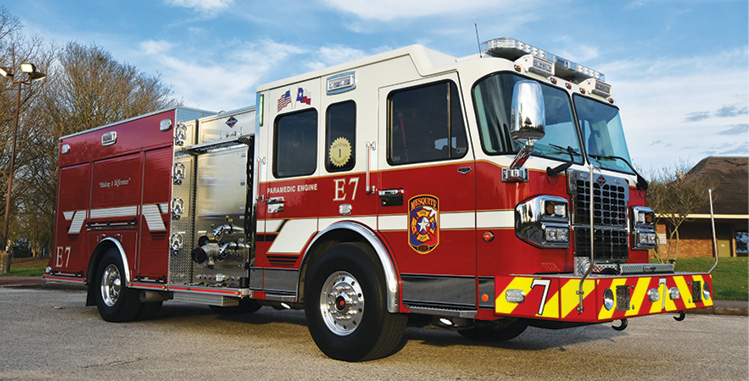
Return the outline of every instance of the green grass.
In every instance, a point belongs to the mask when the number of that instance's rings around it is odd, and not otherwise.
[[[749,300],[749,258],[719,258],[719,262],[718,267],[712,272],[714,298],[717,300],[735,300],[744,301]],[[675,271],[680,272],[705,272],[709,270],[714,263],[714,258],[682,258],[677,260],[676,264]]]
[[[744,301],[749,300],[749,258],[720,258],[718,267],[713,272],[713,292],[715,300],[735,300]],[[11,272],[0,276],[39,276],[43,274],[49,258],[33,258],[29,259],[14,259],[11,265]],[[711,268],[714,262],[714,258],[682,258],[677,260],[675,271],[680,272],[706,272]]]
[[[9,273],[0,275],[1,276],[42,276],[49,260],[49,257],[44,257],[40,258],[22,258],[20,259],[14,258],[11,263],[11,270]]]

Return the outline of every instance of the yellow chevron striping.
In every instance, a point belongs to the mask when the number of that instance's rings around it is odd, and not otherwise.
[[[686,309],[695,308],[695,304],[692,301],[691,292],[691,288],[687,284],[683,276],[675,277],[674,279],[680,292],[681,299],[683,299]]]
[[[571,279],[562,287],[560,292],[562,296],[561,307],[561,316],[566,317],[579,306],[579,297],[576,292],[579,290],[580,280],[576,279]],[[583,287],[584,298],[588,296],[595,288],[595,282],[592,280],[585,280]]]
[[[667,285],[664,298],[666,299],[665,306],[667,311],[671,312],[672,311],[676,311],[677,309],[676,305],[674,300],[671,299],[670,288],[672,288]],[[674,276],[673,279],[675,283],[677,279],[681,279],[683,283],[683,277],[681,276]],[[679,296],[683,298],[683,295]]]
[[[505,297],[507,290],[514,289],[519,289],[524,291],[527,296],[530,291],[533,278],[522,278],[518,277],[513,279],[505,289],[498,296],[495,301],[495,312],[505,314],[511,314],[514,310],[519,304],[517,303],[508,302]]]
[[[659,278],[658,290],[659,294],[659,299],[657,302],[653,303],[651,307],[649,312],[652,314],[663,312],[664,300],[668,298],[668,288],[666,283],[661,284],[661,280],[666,278]]]
[[[702,300],[705,306],[712,306],[713,304],[713,293],[711,293],[710,299],[705,299],[703,294],[703,298]],[[702,282],[703,291],[705,282],[704,278],[700,275],[695,275],[693,278],[694,281],[698,281]]]
[[[556,292],[548,299],[544,308],[543,312],[542,317],[553,318],[559,318],[559,292]]]
[[[626,284],[626,278],[619,278],[613,280],[610,287],[614,294],[614,304],[611,310],[606,310],[605,308],[601,308],[599,313],[598,320],[609,320],[612,318],[613,314],[617,309],[617,305],[618,301],[616,295],[616,287]]]
[[[642,307],[645,301],[646,295],[651,278],[643,277],[638,279],[634,292],[631,298],[631,303],[634,308],[629,308],[625,315],[626,316],[631,316],[639,314]]]

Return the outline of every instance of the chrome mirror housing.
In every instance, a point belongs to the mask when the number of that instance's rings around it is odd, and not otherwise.
[[[541,85],[536,81],[518,81],[514,86],[511,113],[511,137],[515,140],[526,140],[526,144],[532,145],[532,140],[538,140],[544,137],[545,133],[545,108]]]
[[[522,167],[533,151],[533,141],[543,138],[545,134],[545,108],[541,85],[538,82],[527,80],[517,82],[514,86],[511,110],[511,129],[510,134],[513,140],[526,140],[525,144],[513,160],[509,168],[502,168],[502,182],[528,182],[528,171]]]

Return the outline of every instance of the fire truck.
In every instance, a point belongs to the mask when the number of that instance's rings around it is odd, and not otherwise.
[[[407,324],[452,329],[473,340],[494,341],[513,339],[530,326],[554,329],[617,321],[615,328],[624,329],[629,318],[668,312],[684,318],[684,311],[713,305],[710,273],[675,273],[673,264],[650,264],[648,252],[657,245],[653,211],[646,206],[646,181],[632,168],[619,112],[603,73],[509,37],[484,42],[480,55],[458,58],[415,45],[259,86],[254,107],[216,114],[179,106],[60,138],[55,250],[44,279],[88,285],[86,305],[96,305],[103,320],[118,322],[154,317],[165,300],[205,304],[225,312],[252,312],[263,306],[304,310],[311,337],[326,356],[350,362],[386,357],[398,350]]]

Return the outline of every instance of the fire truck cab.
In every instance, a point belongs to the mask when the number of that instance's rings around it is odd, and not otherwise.
[[[407,322],[456,330],[470,339],[507,340],[519,335],[529,325],[558,328],[628,319],[632,317],[712,306],[710,274],[676,274],[671,264],[649,264],[648,252],[656,243],[653,215],[645,200],[646,181],[632,168],[619,113],[604,74],[508,37],[487,41],[481,54],[460,59],[416,45],[259,86],[254,107],[210,116],[177,117],[176,111],[162,112],[61,138],[56,250],[45,279],[89,284],[89,304],[96,304],[104,320],[121,321],[154,315],[164,299],[209,304],[219,309],[253,311],[265,304],[279,308],[304,308],[311,335],[322,352],[339,360],[358,361],[387,356],[397,349]]]

